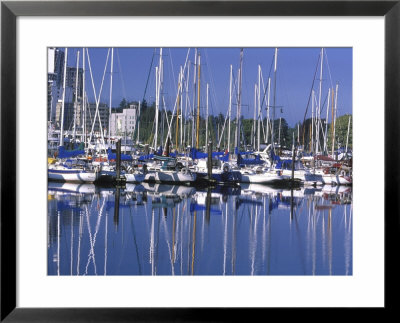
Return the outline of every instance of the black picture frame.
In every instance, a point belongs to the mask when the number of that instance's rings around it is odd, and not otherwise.
[[[1,322],[86,322],[169,321],[181,322],[192,321],[236,321],[243,313],[252,322],[258,314],[265,315],[264,309],[238,308],[53,308],[16,308],[17,291],[16,280],[17,267],[16,260],[17,239],[16,234],[16,194],[17,190],[16,175],[16,136],[17,132],[16,113],[16,20],[18,16],[385,16],[385,107],[384,111],[385,129],[385,154],[384,158],[385,180],[385,307],[377,309],[379,317],[383,321],[382,315],[396,310],[396,295],[390,292],[398,286],[398,275],[395,262],[398,258],[399,234],[399,174],[399,158],[400,64],[400,0],[390,1],[386,0],[374,1],[363,0],[357,1],[281,1],[262,1],[102,1],[98,2],[86,1],[1,1],[1,8],[1,287]],[[381,168],[382,156],[377,156],[374,164]],[[334,319],[334,312],[330,311],[329,317]],[[261,319],[273,318],[269,316]]]

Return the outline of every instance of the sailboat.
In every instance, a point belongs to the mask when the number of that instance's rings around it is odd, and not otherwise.
[[[169,183],[180,183],[185,184],[194,182],[196,178],[196,174],[190,171],[188,167],[184,167],[180,170],[177,166],[177,162],[176,158],[167,156],[159,156],[155,155],[153,159],[159,166],[158,170],[151,170],[146,173],[144,177],[144,182]]]
[[[83,160],[79,159],[68,159],[64,161],[59,161],[55,163],[48,165],[48,179],[51,181],[77,182],[94,183],[97,178],[97,173],[95,169],[91,169],[87,163]]]

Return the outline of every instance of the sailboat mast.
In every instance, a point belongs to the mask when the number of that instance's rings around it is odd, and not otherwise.
[[[159,65],[156,69],[156,102],[155,121],[155,129],[154,146],[154,150],[157,151],[158,137],[158,125],[159,119],[158,121],[159,115],[159,111],[160,91],[160,81],[161,81],[160,77],[161,73],[162,55],[162,48],[160,48],[160,52]]]
[[[231,116],[232,98],[232,65],[230,65],[230,77],[229,96],[229,101],[228,120],[228,148],[227,146],[228,152],[230,152],[230,148],[231,132]]]
[[[110,83],[110,92],[109,111],[109,115],[108,134],[108,143],[110,146],[111,140],[111,123],[112,105],[112,93],[113,75],[113,54],[114,48],[111,48],[111,64]]]
[[[266,131],[266,143],[268,143],[269,136],[270,120],[270,95],[271,83],[271,79],[269,76],[268,80],[268,84],[267,101],[267,114]]]
[[[274,129],[275,117],[276,99],[276,83],[277,65],[277,60],[278,48],[275,48],[274,65],[274,89],[273,108],[271,128],[271,141],[272,149],[273,153],[275,149],[274,138]]]
[[[240,147],[240,129],[241,105],[241,94],[242,78],[242,74],[243,54],[243,48],[241,48],[240,53],[240,66],[238,78],[238,96],[237,115],[237,119],[236,138],[236,146],[238,149],[239,151]]]
[[[312,157],[314,154],[314,100],[315,102],[314,98],[315,94],[313,89],[312,91],[312,118],[311,137],[311,142],[310,140],[311,145],[311,149]]]
[[[319,94],[318,105],[316,113],[316,154],[318,154],[319,148],[319,143],[320,137],[319,133],[320,127],[319,128],[320,120],[321,104],[322,86],[323,66],[324,50],[325,49],[321,48],[321,52],[320,57],[321,55],[320,64],[320,71],[319,90]]]
[[[258,98],[258,126],[257,141],[258,145],[257,146],[257,151],[260,151],[260,145],[261,121],[262,115],[260,95],[261,93],[261,67],[262,66],[258,65],[258,95],[257,100]]]
[[[182,69],[182,65],[180,68],[180,72],[179,76],[178,85],[177,104],[176,121],[176,125],[175,142],[175,148],[178,149],[178,144],[179,126],[179,122],[180,96],[181,77]]]
[[[64,66],[63,85],[62,104],[61,111],[61,115],[60,134],[60,146],[63,146],[64,144],[64,139],[63,135],[64,129],[64,116],[65,96],[65,90],[66,82],[67,64],[68,48],[65,48],[64,62]]]
[[[338,88],[338,84],[336,84],[335,99],[334,113],[333,128],[332,148],[332,156],[334,155],[335,139],[335,131],[336,123],[337,105]]]
[[[181,110],[180,117],[180,145],[182,148],[183,142],[183,124],[184,120],[183,115],[183,78],[184,80],[183,75],[184,72],[181,65],[181,70],[180,75],[181,73],[180,86],[180,98],[181,96],[180,103],[180,112]]]
[[[73,140],[75,143],[76,133],[76,123],[77,107],[78,89],[78,81],[79,63],[79,57],[80,53],[81,52],[77,51],[77,62],[76,66],[75,85],[75,97],[74,110],[74,114],[73,133]]]
[[[140,141],[140,124],[141,108],[141,101],[139,101],[138,104],[138,116],[137,114],[138,119],[138,123],[137,138],[136,144],[138,144]]]
[[[83,62],[82,69],[83,67],[82,76],[83,90],[82,97],[82,101],[83,119],[83,124],[82,128],[83,134],[83,140],[85,144],[85,148],[87,147],[86,136],[86,104],[85,99],[86,101],[86,97],[85,90],[86,92],[85,85],[86,80],[85,73],[85,48],[83,48]]]
[[[255,150],[256,144],[255,136],[256,130],[256,119],[257,101],[257,84],[255,84],[254,89],[254,109],[253,120],[253,124],[251,138],[251,142],[253,146],[254,151]]]
[[[198,61],[197,72],[198,70],[197,77],[197,115],[196,134],[196,148],[199,148],[199,136],[200,118],[200,53],[198,53]]]
[[[208,107],[209,91],[209,85],[207,82],[206,89],[206,135],[205,144],[207,148],[208,142]]]
[[[330,101],[330,93],[331,89],[329,87],[328,93],[328,97],[327,108],[325,124],[325,130],[324,147],[324,153],[328,152],[327,151],[327,144],[328,126],[329,109]]]
[[[188,107],[189,95],[188,91],[189,85],[190,69],[188,66],[187,71],[186,83],[185,94],[185,112],[184,117],[185,115],[185,120],[183,134],[183,141],[185,144],[185,146],[187,145],[186,143],[188,143],[189,133],[187,135],[187,139],[186,136],[186,127],[189,131],[189,126],[187,125],[188,115],[188,110],[187,112]],[[189,67],[190,65],[190,60],[189,62]]]

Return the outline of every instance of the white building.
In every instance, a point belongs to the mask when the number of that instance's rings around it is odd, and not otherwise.
[[[110,126],[111,132],[111,136],[133,135],[135,130],[137,119],[137,105],[130,105],[130,109],[123,109],[123,113],[111,113],[111,121]]]

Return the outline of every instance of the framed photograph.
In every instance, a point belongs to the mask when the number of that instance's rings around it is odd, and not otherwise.
[[[270,309],[298,309],[302,308],[394,310],[390,289],[398,280],[393,273],[398,233],[398,160],[400,4],[396,1],[5,1],[1,3],[1,320],[7,322],[34,321],[68,322],[95,321],[232,321],[240,313],[250,315]]]

